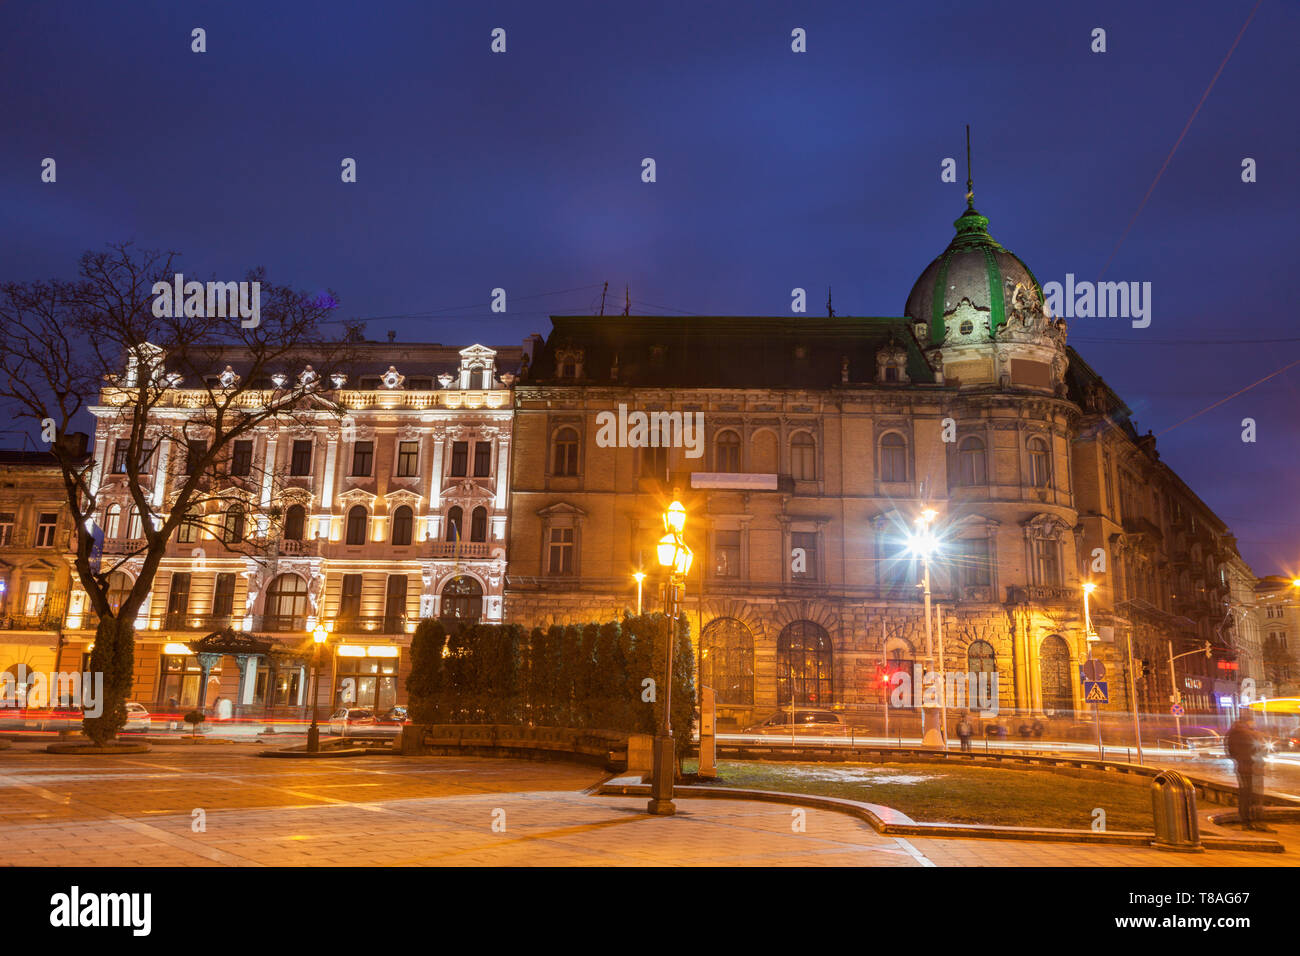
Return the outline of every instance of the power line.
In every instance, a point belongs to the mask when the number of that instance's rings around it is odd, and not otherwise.
[[[1300,359],[1297,359],[1243,388],[1208,406],[1156,434],[1158,436],[1163,435],[1219,406],[1288,370],[1300,364]]]
[[[1249,15],[1190,116],[1176,141],[1104,265],[1098,277],[1099,281],[1105,273],[1152,194],[1158,183],[1218,79],[1236,48],[1262,2],[1258,0]]]

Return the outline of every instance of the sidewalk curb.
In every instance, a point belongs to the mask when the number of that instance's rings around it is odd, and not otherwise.
[[[883,835],[940,838],[1015,840],[1041,842],[1116,845],[1151,848],[1155,834],[1135,831],[1098,832],[1083,830],[907,822],[886,822],[866,804],[846,799],[812,795],[718,787],[679,786],[674,789],[678,797],[716,799],[750,800],[817,808],[849,814],[866,822]],[[1240,850],[1277,853],[1285,852],[1283,845],[1275,841],[1212,837],[1202,838],[1202,846],[1207,849]],[[650,787],[645,785],[609,784],[599,787],[598,794],[608,796],[650,796]]]

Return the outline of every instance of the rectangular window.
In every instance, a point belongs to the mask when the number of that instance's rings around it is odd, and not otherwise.
[[[112,473],[117,474],[126,474],[129,449],[129,439],[117,439],[115,443],[113,456]]]
[[[343,574],[339,613],[339,618],[344,621],[354,621],[360,616],[363,575],[359,574]]]
[[[492,448],[491,442],[476,442],[474,457],[474,477],[487,477],[491,475]]]
[[[551,528],[549,535],[548,573],[552,575],[569,575],[573,573],[574,528]]]
[[[454,477],[465,477],[468,473],[468,441],[457,441],[452,443],[452,451],[450,467],[450,475]]]
[[[646,478],[662,479],[666,477],[668,466],[668,449],[664,447],[650,447],[641,449],[640,454],[640,476]]]
[[[230,470],[231,476],[244,477],[249,475],[251,471],[253,440],[237,440],[234,442]]]
[[[236,577],[235,573],[219,573],[216,578],[212,610],[212,615],[216,618],[229,618],[233,612]]]
[[[1106,502],[1106,514],[1113,516],[1115,511],[1113,474],[1110,455],[1108,452],[1103,454],[1103,468]]]
[[[290,471],[291,476],[307,476],[311,474],[312,440],[295,440],[293,444]]]
[[[715,575],[720,578],[738,578],[741,573],[741,532],[737,530],[716,532],[715,541]]]
[[[412,477],[418,475],[419,441],[404,441],[399,443],[399,450],[397,466],[397,477]]]
[[[35,547],[53,547],[57,522],[57,513],[40,513],[36,530]]]
[[[1043,586],[1061,586],[1058,551],[1058,544],[1055,540],[1038,538],[1035,542],[1036,560],[1038,575],[1038,585]]]
[[[24,606],[24,615],[31,617],[36,617],[41,615],[45,609],[49,586],[49,581],[30,581],[27,585]]]
[[[189,440],[187,446],[184,475],[190,476],[200,472],[203,459],[207,452],[207,441]]]
[[[987,587],[991,585],[990,541],[984,537],[975,539],[964,539],[959,542],[959,563],[958,570],[964,587]]]
[[[139,473],[142,475],[152,473],[154,455],[157,443],[152,440],[146,440],[141,443],[141,451]]]
[[[817,540],[818,536],[816,532],[792,532],[791,537],[792,552],[791,557],[792,579],[802,581],[819,581],[818,570]]]
[[[373,441],[356,441],[354,445],[353,467],[351,473],[352,477],[367,477],[371,475],[374,445]]]
[[[12,542],[14,523],[14,513],[0,513],[0,546],[10,546]]]
[[[407,590],[408,580],[406,575],[400,574],[388,576],[385,604],[384,633],[391,634],[401,633],[405,630],[407,607]]]
[[[190,573],[177,572],[172,575],[168,600],[166,627],[171,628],[179,628],[184,627],[188,609],[191,581]]]

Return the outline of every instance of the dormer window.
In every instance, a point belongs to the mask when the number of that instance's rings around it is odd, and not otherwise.
[[[877,372],[876,381],[884,383],[905,383],[909,381],[906,371],[907,352],[903,347],[891,341],[888,345],[882,347],[877,354]]]
[[[567,347],[557,349],[555,358],[558,377],[566,379],[579,379],[583,377],[583,365],[584,353],[582,349]]]

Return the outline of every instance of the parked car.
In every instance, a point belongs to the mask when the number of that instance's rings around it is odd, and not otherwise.
[[[822,709],[801,708],[794,711],[793,733],[802,736],[844,736],[848,734],[848,727],[842,715],[833,711]],[[763,721],[743,730],[743,734],[771,735],[792,734],[791,710],[787,708]]]
[[[1222,734],[1213,727],[1184,727],[1181,737],[1177,738],[1182,746],[1190,750],[1203,751],[1216,751],[1220,754],[1224,754],[1224,740]]]
[[[400,734],[405,718],[399,719],[395,716],[398,708],[393,708],[378,718],[372,710],[364,708],[341,708],[329,718],[329,733],[345,737],[394,737]]]
[[[127,702],[125,706],[127,719],[123,729],[127,731],[148,731],[151,726],[151,716],[148,710],[141,704],[137,702]]]

